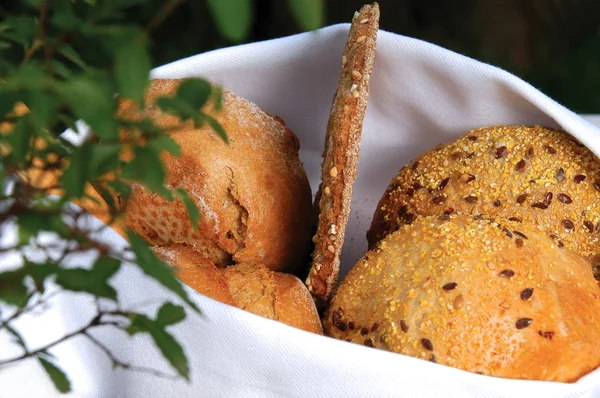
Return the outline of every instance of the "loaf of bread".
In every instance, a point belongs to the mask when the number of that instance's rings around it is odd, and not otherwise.
[[[296,276],[272,271],[261,264],[239,264],[220,269],[189,246],[175,244],[167,246],[157,247],[152,248],[156,254],[177,269],[177,275],[181,281],[202,294],[214,299],[250,312],[260,316],[278,321],[300,329],[315,333],[322,334],[321,322],[314,303],[310,294],[304,284]]]
[[[172,130],[169,136],[181,146],[181,156],[164,155],[163,160],[167,175],[166,180],[168,187],[185,189],[200,210],[201,216],[198,230],[194,231],[185,207],[181,201],[170,202],[137,184],[132,185],[132,194],[126,206],[125,226],[147,239],[152,245],[187,244],[219,267],[240,263],[260,263],[273,270],[295,271],[309,260],[311,245],[312,228],[315,222],[309,182],[298,156],[299,142],[295,134],[284,125],[281,120],[265,113],[254,104],[224,89],[223,110],[211,112],[228,134],[229,145],[222,141],[208,125],[196,129],[191,122],[182,124],[177,117],[163,114],[154,103],[159,96],[173,96],[181,80],[153,80],[145,99],[147,106],[142,112],[132,103],[124,101],[118,113],[122,118],[135,119],[143,115],[153,118],[158,125]]]
[[[324,331],[329,336],[395,352],[482,374],[508,378],[571,382],[600,366],[600,288],[594,278],[587,260],[560,245],[535,226],[502,219],[486,219],[464,215],[442,215],[417,218],[382,240],[357,263],[343,281],[331,302],[324,320]]]
[[[449,145],[440,145],[418,157],[401,170],[391,182],[377,207],[368,235],[370,248],[378,241],[404,224],[411,224],[418,215],[439,215],[457,213],[496,216],[540,226],[559,243],[592,261],[596,277],[600,278],[600,160],[588,149],[566,133],[538,126],[495,126],[475,129]]]

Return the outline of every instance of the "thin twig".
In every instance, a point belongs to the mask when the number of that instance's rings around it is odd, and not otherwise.
[[[146,34],[150,35],[151,32],[164,22],[164,21],[184,0],[169,0],[171,1],[164,2],[160,9],[157,11],[148,24],[145,29]]]
[[[127,370],[150,374],[156,376],[172,380],[175,380],[179,378],[177,375],[169,374],[161,372],[155,369],[137,366],[125,363],[118,359],[116,357],[110,350],[110,349],[86,331],[81,333],[85,336],[93,343],[105,353],[115,367],[121,368]]]

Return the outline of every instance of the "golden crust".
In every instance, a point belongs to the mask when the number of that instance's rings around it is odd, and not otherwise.
[[[324,319],[324,331],[329,336],[412,356],[469,371],[498,377],[572,382],[600,366],[600,289],[585,259],[556,243],[539,229],[528,224],[499,219],[489,220],[465,215],[417,217],[411,225],[405,225],[379,242],[351,271],[340,285]]]
[[[313,212],[309,182],[298,156],[299,145],[297,137],[278,119],[268,115],[252,103],[226,90],[223,94],[223,111],[212,113],[228,134],[230,144],[226,144],[206,125],[197,130],[189,123],[182,124],[174,116],[162,115],[154,103],[158,96],[174,94],[181,80],[153,80],[149,88],[144,112],[163,127],[177,127],[169,134],[181,147],[181,157],[164,154],[163,159],[169,188],[184,188],[199,208],[201,215],[198,232],[194,232],[186,210],[181,201],[169,202],[134,183],[126,211],[126,226],[146,238],[153,245],[180,243],[190,245],[220,267],[234,263],[249,262],[261,263],[274,270],[294,271],[308,259]],[[124,102],[119,113],[128,118],[139,118],[140,112],[132,103]]]
[[[440,215],[447,213],[483,214],[516,219],[538,225],[566,246],[592,261],[598,275],[600,260],[600,161],[596,156],[566,133],[538,126],[494,126],[475,129],[447,146],[442,145],[421,155],[400,171],[397,177],[393,179],[378,205],[367,237],[371,248],[378,241],[404,224],[411,223],[416,215]]]
[[[321,322],[314,303],[310,294],[302,282],[295,276],[272,271],[263,265],[259,264],[239,264],[222,269],[189,246],[178,244],[152,248],[155,253],[165,261],[175,267],[178,278],[184,283],[200,293],[213,299],[269,319],[275,320],[306,331],[322,334]]]
[[[358,160],[362,126],[369,94],[369,82],[375,56],[376,40],[379,23],[379,7],[377,3],[363,6],[354,16],[345,48],[342,57],[342,67],[339,83],[334,98],[327,129],[321,184],[315,200],[319,207],[319,221],[315,241],[315,247],[312,258],[312,266],[306,284],[317,302],[321,305],[329,299],[337,282],[344,235],[350,211],[350,207]]]

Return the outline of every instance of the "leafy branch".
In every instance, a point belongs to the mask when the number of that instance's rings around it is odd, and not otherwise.
[[[221,89],[202,79],[186,79],[173,95],[159,98],[154,102],[161,113],[176,116],[179,125],[163,127],[144,112],[152,62],[149,51],[151,33],[184,2],[180,0],[156,1],[156,12],[143,24],[132,23],[126,15],[147,2],[141,0],[23,0],[0,15],[0,265],[0,333],[8,333],[21,352],[12,358],[0,358],[0,370],[27,358],[36,358],[61,393],[71,391],[71,382],[49,351],[77,336],[82,336],[106,355],[115,368],[148,373],[160,377],[189,379],[190,366],[182,346],[167,329],[186,319],[186,309],[199,310],[169,267],[152,252],[144,239],[122,227],[130,245],[122,251],[108,246],[98,239],[106,229],[120,224],[134,183],[169,201],[181,201],[195,227],[201,216],[196,203],[183,189],[169,188],[166,184],[167,174],[162,162],[165,155],[180,156],[182,150],[170,134],[185,124],[199,128],[205,125],[227,144],[227,134],[208,110],[221,108]],[[48,308],[61,291],[94,298],[97,312],[89,322],[33,350],[14,324],[20,318]],[[177,296],[186,306],[163,302],[154,317],[132,310],[122,310],[118,292],[112,282],[124,262],[131,263]],[[147,334],[177,374],[168,374],[122,361],[92,332],[100,327],[123,331],[128,335]],[[207,1],[208,7],[223,36],[238,42],[244,39],[252,23],[252,0]],[[290,8],[301,25],[308,29],[317,28],[322,18],[322,0],[289,1]],[[80,134],[78,121],[84,123],[93,132],[82,143],[72,143],[62,133],[68,129]],[[72,203],[100,208],[102,223],[95,227],[86,226],[87,213]],[[89,253],[92,264],[67,265],[74,255]],[[120,111],[126,102],[137,112],[134,117]],[[116,309],[100,308],[100,299],[113,304]],[[26,253],[38,253],[34,261]]]

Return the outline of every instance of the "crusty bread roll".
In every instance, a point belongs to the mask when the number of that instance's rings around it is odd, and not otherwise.
[[[220,269],[189,246],[175,244],[167,246],[153,248],[154,252],[177,269],[177,275],[183,282],[202,294],[214,299],[264,317],[278,321],[300,329],[315,333],[322,334],[321,322],[314,303],[310,294],[304,284],[296,276],[272,271],[261,264],[239,264]]]
[[[269,115],[250,102],[224,89],[222,112],[210,111],[228,134],[229,145],[223,142],[207,124],[197,130],[191,122],[183,124],[176,117],[162,114],[154,103],[159,96],[173,96],[181,80],[153,80],[145,98],[147,106],[143,112],[165,128],[174,128],[170,135],[181,147],[181,157],[164,154],[163,159],[167,175],[167,186],[174,188],[184,188],[200,210],[201,218],[198,231],[194,232],[185,207],[179,200],[171,202],[151,193],[140,185],[133,184],[131,196],[126,206],[126,226],[147,239],[153,245],[184,243],[192,246],[220,268],[235,263],[260,263],[273,270],[294,271],[307,262],[311,245],[311,231],[314,221],[310,184],[298,156],[299,140],[280,120]],[[119,111],[119,116],[135,120],[142,114],[134,104],[124,101]]]
[[[324,320],[325,333],[336,338],[409,355],[469,371],[498,377],[572,382],[598,367],[600,361],[600,288],[594,279],[587,260],[559,245],[536,227],[527,224],[498,219],[493,221],[465,215],[419,217],[379,242],[348,274],[333,298]]]
[[[401,170],[391,182],[378,205],[367,237],[371,248],[378,241],[404,224],[410,224],[417,215],[441,215],[449,213],[484,214],[529,222],[542,227],[558,241],[592,261],[596,276],[600,279],[600,161],[592,152],[566,133],[542,127],[508,126],[495,126],[475,129],[447,146],[442,145],[421,155]]]

